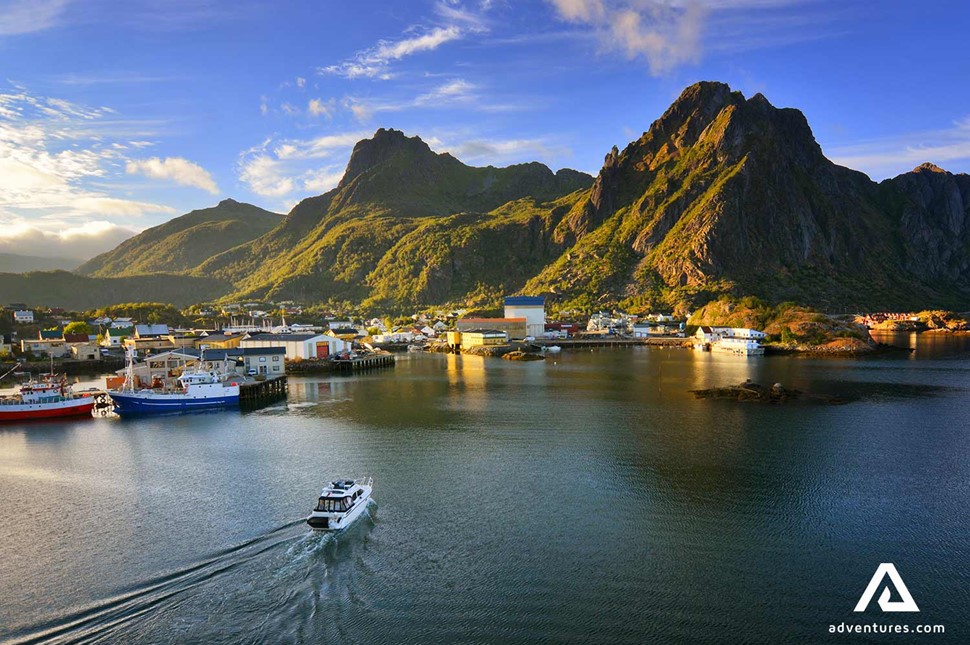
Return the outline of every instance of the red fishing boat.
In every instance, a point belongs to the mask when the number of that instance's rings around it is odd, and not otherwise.
[[[42,381],[38,382],[32,380],[22,385],[17,394],[0,398],[0,422],[4,422],[65,417],[90,416],[96,400],[89,394],[75,394],[64,376],[59,377],[53,373],[42,376]]]

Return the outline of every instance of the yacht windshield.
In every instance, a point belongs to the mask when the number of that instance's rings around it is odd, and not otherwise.
[[[348,510],[348,499],[344,497],[339,498],[320,498],[316,510],[323,512],[342,512]]]

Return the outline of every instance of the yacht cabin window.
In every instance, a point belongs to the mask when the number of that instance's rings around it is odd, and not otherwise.
[[[320,498],[318,505],[316,510],[324,512],[345,512],[348,508],[348,498],[343,497],[341,498]]]

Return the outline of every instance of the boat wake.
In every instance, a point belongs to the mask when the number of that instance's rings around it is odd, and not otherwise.
[[[304,523],[302,519],[282,525],[243,543],[215,553],[201,561],[143,582],[106,599],[42,623],[25,627],[8,636],[12,644],[95,642],[111,638],[116,631],[147,613],[157,611],[177,601],[180,596],[202,585],[212,582],[252,561],[258,557],[298,538],[302,533],[294,534],[294,528]]]
[[[0,641],[11,644],[124,642],[129,643],[189,642],[224,643],[287,640],[287,634],[297,640],[317,640],[317,636],[337,636],[348,605],[359,608],[364,603],[356,591],[360,576],[374,575],[365,561],[376,505],[371,499],[363,516],[345,530],[332,533],[310,532],[303,518],[278,526],[245,542],[214,553],[200,561],[131,586],[106,599],[68,611],[36,624],[23,626],[1,637]],[[331,620],[320,621],[327,614]]]

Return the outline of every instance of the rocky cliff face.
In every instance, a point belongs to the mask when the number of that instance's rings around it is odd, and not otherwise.
[[[954,175],[930,163],[924,163],[910,172],[881,183],[888,211],[897,219],[900,237],[906,241],[905,247],[904,266],[907,271],[926,279],[956,283],[966,282],[970,276],[970,184],[970,175]]]
[[[705,82],[691,86],[639,140],[609,154],[590,192],[561,227],[560,236],[575,243],[564,256],[528,283],[527,290],[551,292],[582,303],[595,293],[600,301],[635,303],[695,304],[715,293],[755,294],[773,301],[794,300],[824,307],[903,306],[907,293],[935,299],[949,287],[933,280],[958,281],[968,255],[965,241],[952,237],[967,216],[959,178],[938,178],[934,184],[904,177],[884,191],[861,173],[837,166],[824,157],[804,116],[797,110],[776,108],[760,93],[747,99],[724,84]],[[909,205],[895,217],[890,208],[901,200]],[[907,194],[922,195],[906,203]],[[961,289],[970,286],[965,277]]]
[[[411,216],[446,215],[464,211],[487,212],[510,201],[524,197],[547,200],[590,186],[592,178],[583,173],[565,169],[556,174],[542,164],[535,162],[500,168],[491,167],[479,168],[467,166],[448,153],[436,154],[418,137],[408,137],[399,131],[381,128],[372,138],[361,141],[355,147],[344,176],[337,188],[333,207],[340,209],[363,205],[369,208],[379,204],[395,214]]]

